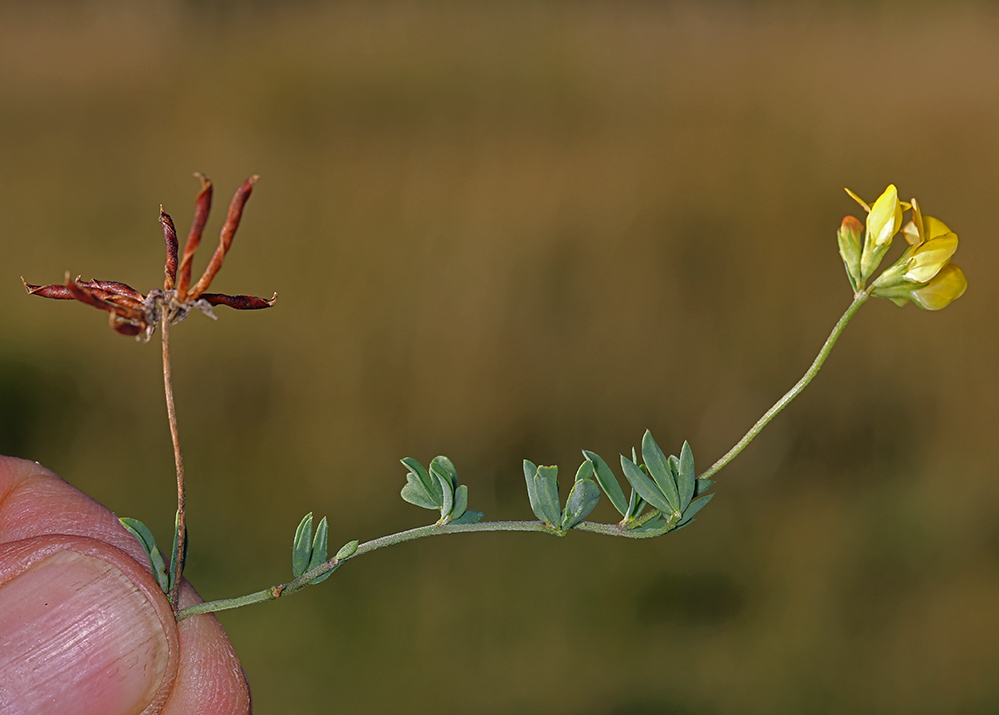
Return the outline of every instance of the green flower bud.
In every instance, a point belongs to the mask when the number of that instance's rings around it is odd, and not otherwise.
[[[861,246],[861,235],[865,227],[855,216],[846,216],[843,220],[837,235],[840,254],[845,266],[852,287],[855,292],[860,288],[860,264],[862,251]]]

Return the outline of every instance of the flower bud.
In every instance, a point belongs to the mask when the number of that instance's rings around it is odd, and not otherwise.
[[[892,184],[888,186],[881,196],[875,201],[867,218],[867,238],[876,247],[880,247],[890,242],[901,226],[902,208],[898,198],[896,187]]]
[[[889,185],[871,207],[867,219],[865,241],[861,259],[861,283],[873,274],[883,257],[890,247],[894,236],[901,229],[902,207],[898,199],[897,191],[895,185]]]
[[[858,291],[860,281],[861,243],[861,235],[865,227],[855,216],[846,216],[843,220],[837,235],[840,254],[845,266],[853,291]]]

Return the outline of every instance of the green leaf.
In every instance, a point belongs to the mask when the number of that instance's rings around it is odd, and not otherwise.
[[[326,517],[323,517],[317,526],[315,536],[311,544],[309,562],[305,571],[311,571],[326,562],[328,558],[328,526]],[[323,582],[334,572],[330,570],[313,578],[309,581],[309,585],[314,585]]]
[[[429,476],[424,468],[419,461],[409,457],[407,457],[400,460],[402,464],[408,468],[413,473],[419,477],[425,484],[429,484]]]
[[[687,525],[700,510],[713,498],[714,494],[709,494],[692,502],[684,513],[683,517],[676,527],[678,528]]]
[[[405,485],[401,491],[401,497],[407,502],[426,509],[435,510],[442,506],[433,502],[423,486],[415,478],[411,473],[408,477],[413,479]]]
[[[697,478],[695,481],[695,491],[694,496],[696,497],[701,495],[713,486],[714,482],[713,480],[706,478]]]
[[[677,479],[679,472],[679,460],[675,455],[670,455],[667,461],[670,471],[675,479]]]
[[[315,536],[312,543],[310,559],[306,571],[314,569],[327,560],[328,540],[328,526],[326,517],[322,517],[316,529]]]
[[[637,493],[632,487],[627,512],[623,515],[625,521],[627,521],[638,518],[643,510],[646,503]]]
[[[150,562],[151,571],[162,591],[167,595],[170,591],[170,584],[163,558],[156,546],[155,539],[149,529],[139,520],[128,517],[123,517],[118,520],[140,543]]]
[[[342,561],[352,556],[357,550],[359,543],[357,540],[353,540],[341,547],[336,554],[336,558],[338,561]]]
[[[685,511],[693,498],[695,487],[695,470],[693,454],[688,442],[684,441],[681,451],[679,462],[679,467],[677,477],[677,484],[680,500],[679,506],[681,511]]]
[[[443,495],[443,502],[440,509],[441,519],[447,517],[450,513],[454,505],[454,493],[453,488],[447,477],[437,472],[432,471],[440,483]]]
[[[450,487],[452,494],[458,485],[457,478],[457,472],[451,461],[446,456],[437,456],[432,461],[430,465],[430,471],[432,475],[437,475],[440,479],[442,476]]]
[[[436,480],[432,478],[424,467],[417,460],[408,457],[400,460],[410,471],[431,498],[435,495],[438,487]],[[439,498],[435,500],[436,507],[439,506],[441,500]]]
[[[560,523],[561,510],[558,498],[557,467],[544,466],[538,467],[528,460],[524,460],[524,471],[532,510],[537,518],[551,526],[555,526]]]
[[[647,502],[654,507],[665,513],[672,513],[673,509],[663,494],[659,490],[658,486],[632,461],[622,455],[621,460],[622,468],[625,476],[635,491]]]
[[[565,509],[562,515],[561,528],[565,530],[572,528],[584,520],[593,510],[599,502],[601,491],[595,480],[586,478],[575,482],[567,499]]]
[[[538,483],[536,479],[537,471],[537,466],[532,461],[524,459],[523,466],[528,493],[532,510],[536,517],[541,521],[546,521],[546,517],[541,505],[541,498],[538,493]]]
[[[402,462],[409,471],[407,475],[407,484],[403,489],[401,495],[404,500],[420,507],[437,510],[443,505],[443,494],[438,479],[427,472],[418,461],[411,458],[403,458]]]
[[[642,454],[644,462],[660,491],[665,497],[671,509],[667,511],[678,511],[680,502],[675,479],[669,467],[667,458],[652,436],[651,432],[647,430],[643,436],[642,445]]]
[[[542,506],[546,516],[545,520],[552,526],[558,526],[561,518],[561,507],[558,495],[557,466],[539,466],[536,478],[539,482],[539,493],[542,498]]]
[[[460,518],[466,511],[468,502],[468,489],[466,485],[461,485],[455,490],[454,499],[454,504],[449,513],[452,522],[456,519]]]
[[[292,571],[293,577],[297,578],[307,571],[311,557],[312,549],[313,515],[310,511],[301,521],[296,530],[293,542],[292,563]]]
[[[414,473],[410,471],[406,475],[407,483],[411,485],[416,489],[422,492],[427,492],[425,487],[418,476]]]
[[[474,510],[466,510],[460,517],[453,519],[448,523],[453,524],[472,524],[477,523],[485,519],[485,514]]]
[[[628,510],[628,503],[625,498],[624,493],[606,462],[598,455],[587,450],[583,450],[584,457],[592,464],[597,482],[606,494],[614,507],[623,516],[627,516]]]
[[[577,482],[586,479],[593,479],[594,475],[594,471],[593,464],[587,460],[580,465],[573,482]]]

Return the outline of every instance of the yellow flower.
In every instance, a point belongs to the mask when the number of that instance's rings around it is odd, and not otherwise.
[[[891,242],[894,236],[900,230],[903,211],[899,201],[896,188],[893,184],[888,186],[871,208],[867,218],[867,234],[865,238],[875,247],[879,248]]]
[[[902,228],[902,233],[910,245],[898,260],[878,277],[872,285],[872,296],[889,298],[899,306],[911,301],[924,309],[939,310],[963,294],[968,284],[963,272],[949,262],[958,247],[958,237],[947,225],[931,216],[923,216],[917,200],[911,201],[912,220]]]
[[[846,192],[868,212],[865,236],[860,262],[859,286],[863,286],[864,282],[871,276],[890,247],[895,234],[901,229],[903,210],[910,207],[899,201],[896,187],[891,183],[876,201],[870,206],[847,188]]]
[[[930,281],[924,284],[917,284],[908,282],[886,288],[880,288],[873,291],[874,296],[887,298],[893,301],[896,305],[903,306],[909,301],[926,310],[939,310],[945,307],[962,295],[967,287],[967,281],[961,269],[953,264],[948,264],[941,269]]]
[[[912,218],[901,230],[909,245],[918,245],[928,240],[951,233],[951,229],[941,221],[931,216],[923,217],[921,210],[915,198],[911,200]]]
[[[916,283],[927,283],[948,264],[958,245],[958,238],[955,233],[951,232],[922,243],[907,250],[908,260],[904,262],[907,267],[903,277],[908,281]]]
[[[944,308],[964,293],[967,287],[967,281],[961,269],[953,264],[948,264],[937,273],[927,284],[911,289],[908,298],[920,307],[927,310],[938,310]]]

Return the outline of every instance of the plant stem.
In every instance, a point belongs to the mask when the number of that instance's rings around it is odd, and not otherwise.
[[[180,443],[172,385],[172,378],[169,348],[169,326],[168,311],[163,310],[160,321],[163,363],[164,386],[168,420],[174,453],[177,481],[177,504],[175,550],[173,557],[172,585],[170,590],[169,599],[175,614],[179,614],[179,591],[184,565],[184,558],[186,547],[185,485],[183,460]]]
[[[352,554],[342,560],[334,557],[287,583],[243,596],[193,605],[176,612],[176,620],[180,621],[195,615],[232,609],[272,600],[295,593],[307,587],[316,578],[337,569],[348,560],[381,548],[430,536],[457,533],[497,531],[519,531],[544,532],[562,537],[566,532],[539,521],[497,521],[471,524],[435,524],[416,528],[379,538],[360,544]],[[767,411],[734,447],[698,478],[711,477],[730,462],[761,432],[763,428],[807,386],[819,371],[847,324],[860,307],[870,296],[869,289],[857,293],[853,301],[836,324],[809,368],[799,381]],[[659,515],[659,510],[653,510],[628,525],[580,522],[573,529],[606,535],[630,538],[652,538],[668,531],[673,525],[650,531],[638,531],[638,527]],[[177,457],[180,495],[182,501],[182,469],[178,442],[175,436],[175,452]],[[169,374],[166,359],[166,333],[164,329],[165,377]],[[172,397],[168,388],[168,412],[173,416]],[[171,432],[176,436],[176,421],[171,417]]]
[[[342,561],[334,557],[290,582],[236,598],[224,599],[193,605],[179,611],[176,615],[177,622],[195,615],[232,609],[272,600],[298,592],[308,586],[312,580],[323,574],[337,569],[348,560],[378,549],[430,536],[459,533],[504,531],[543,532],[558,536],[565,534],[541,521],[496,521],[471,524],[435,524],[416,528],[378,538],[358,545],[356,551]],[[590,522],[580,522],[573,529],[612,536],[631,538],[650,538],[658,534],[645,532],[634,533],[618,524],[605,524]]]
[[[853,301],[836,324],[809,368],[799,381],[764,414],[743,437],[742,439],[708,469],[697,478],[710,478],[735,458],[762,430],[765,426],[807,386],[819,371],[847,324],[860,307],[870,296],[869,289],[857,293]]]

